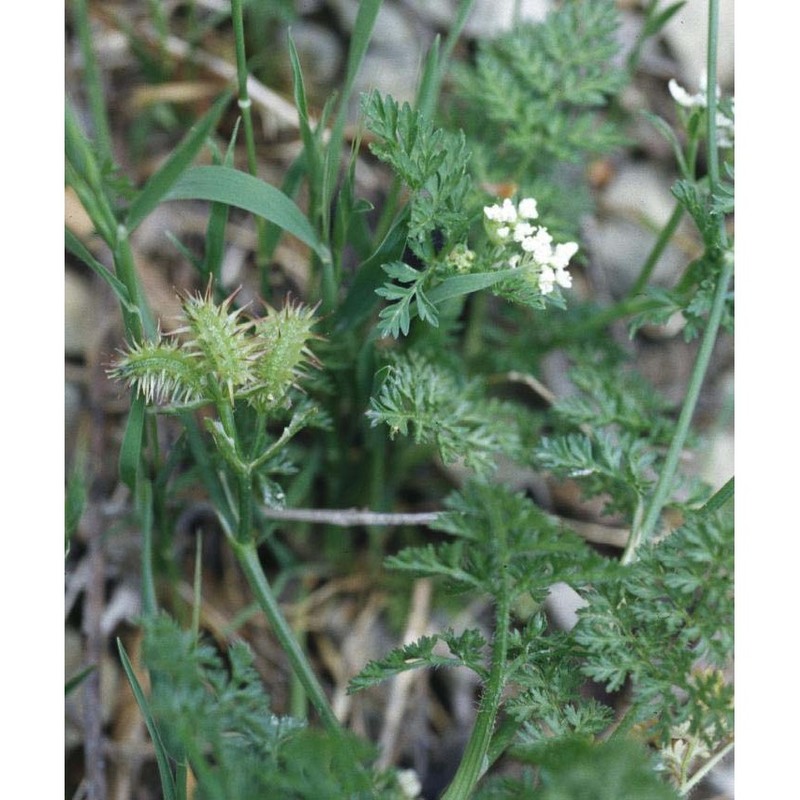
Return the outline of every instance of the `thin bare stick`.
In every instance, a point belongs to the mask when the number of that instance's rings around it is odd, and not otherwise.
[[[272,509],[262,508],[262,515],[268,519],[283,521],[291,521],[333,525],[341,527],[367,526],[429,525],[438,518],[440,512],[402,513],[384,513],[355,509]]]
[[[265,518],[280,521],[325,524],[341,527],[370,526],[431,525],[443,512],[383,513],[357,509],[278,509],[262,508],[262,514]],[[564,518],[564,523],[586,541],[621,548],[625,546],[629,533],[627,529],[613,527]]]

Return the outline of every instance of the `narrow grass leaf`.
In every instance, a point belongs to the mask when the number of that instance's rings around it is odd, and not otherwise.
[[[294,99],[298,114],[300,126],[300,131],[306,157],[307,170],[311,186],[316,192],[319,174],[320,153],[318,143],[311,128],[308,114],[307,101],[301,65],[294,41],[290,34],[288,39],[290,60],[293,74]]]
[[[230,98],[230,93],[226,92],[191,130],[164,164],[147,182],[130,206],[125,224],[129,231],[134,230],[155,208],[165,197],[178,179],[189,167],[203,146],[206,139],[216,126]]]
[[[680,0],[660,11],[647,17],[644,28],[640,35],[641,38],[650,37],[658,33],[675,14],[686,4],[686,0]],[[651,3],[651,8],[657,8],[656,3]]]
[[[185,245],[170,231],[165,232],[166,237],[179,253],[203,275],[203,262]],[[203,277],[207,277],[206,273]],[[225,205],[223,208],[227,208]]]
[[[281,192],[291,199],[296,195],[307,172],[307,163],[306,154],[303,149],[287,170],[281,185]],[[268,223],[264,236],[263,251],[266,262],[270,261],[283,233],[283,229],[279,225],[272,223]]]
[[[65,683],[65,696],[67,696],[77,689],[80,684],[96,669],[95,665],[91,664],[81,670],[77,673]]]
[[[136,308],[131,304],[129,294],[124,284],[100,262],[92,256],[90,252],[73,232],[69,228],[65,228],[65,245],[67,250],[82,261],[109,285],[122,306],[131,313],[136,313]]]
[[[164,800],[178,800],[174,779],[170,769],[170,758],[163,743],[148,702],[143,690],[136,676],[128,656],[119,637],[117,643],[121,661],[123,667],[153,743],[162,786]]]
[[[323,179],[324,183],[322,197],[323,209],[327,212],[341,161],[341,148],[347,116],[347,109],[353,89],[355,78],[361,66],[372,36],[372,31],[383,0],[362,0],[359,6],[350,41],[345,80],[339,102],[337,117],[331,133],[330,141],[326,153],[326,161]]]
[[[140,393],[133,397],[120,453],[119,464],[120,478],[134,492],[140,463],[145,411],[145,398]]]
[[[440,67],[441,35],[437,34],[426,58],[417,93],[416,107],[422,115],[429,117],[434,106],[440,83]]]
[[[307,218],[295,203],[281,191],[261,180],[239,170],[221,166],[204,166],[193,168],[183,173],[170,189],[164,200],[206,200],[212,202],[222,202],[248,211],[274,223],[313,249],[323,261],[328,260],[329,254],[318,238]]]
[[[374,25],[383,0],[363,0],[359,5],[358,13],[355,21],[351,38],[343,93],[340,110],[342,110],[349,100],[355,78],[361,66],[370,42]],[[344,116],[340,113],[340,118]]]
[[[428,53],[419,86],[416,105],[417,110],[428,118],[432,118],[439,96],[442,82],[446,72],[452,52],[465,25],[474,4],[474,0],[461,0],[453,23],[449,27],[449,31],[443,47],[441,45],[441,36],[437,35]]]
[[[221,272],[225,246],[225,232],[229,216],[230,206],[224,203],[212,203],[210,210],[205,239],[204,258],[198,269],[205,280],[212,276],[217,290],[221,292]],[[238,133],[240,121],[237,119],[223,162],[224,166],[232,167],[234,162],[235,144]],[[221,159],[217,153],[214,163],[219,164]]]

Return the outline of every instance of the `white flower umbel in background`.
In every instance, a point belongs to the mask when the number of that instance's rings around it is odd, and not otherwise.
[[[538,217],[537,201],[533,198],[524,198],[516,205],[508,198],[503,203],[484,207],[484,226],[491,240],[503,249],[504,268],[527,270],[535,277],[540,292],[543,296],[552,293],[556,285],[566,289],[572,287],[572,277],[568,270],[569,261],[579,249],[575,242],[553,244],[552,237],[544,226],[532,224]]]
[[[699,91],[695,94],[691,94],[674,79],[669,80],[668,87],[671,95],[678,105],[691,111],[695,109],[706,109],[708,104],[708,98],[707,75],[704,71],[701,75],[699,83]],[[716,115],[717,142],[720,147],[732,148],[734,144],[734,99],[730,98],[728,102],[718,105]],[[717,100],[721,100],[721,94],[718,84],[715,88],[715,93]]]

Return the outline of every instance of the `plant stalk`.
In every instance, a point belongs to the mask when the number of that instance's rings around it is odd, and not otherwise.
[[[501,520],[492,519],[492,527],[498,550],[501,554],[499,582],[495,618],[495,628],[492,649],[490,673],[483,692],[475,723],[457,771],[441,800],[467,800],[472,794],[478,782],[490,765],[489,753],[493,738],[496,718],[502,699],[506,676],[511,609],[511,592],[508,575],[508,554],[506,544],[506,530]]]
[[[476,785],[490,764],[488,754],[494,731],[496,718],[505,684],[506,660],[510,619],[510,600],[507,592],[499,596],[496,614],[495,633],[492,650],[491,672],[482,696],[474,727],[471,734],[458,769],[442,800],[465,800],[470,797]]]
[[[317,711],[325,727],[333,734],[340,734],[342,729],[334,714],[325,694],[282,611],[265,575],[258,556],[255,544],[252,540],[247,542],[231,541],[233,549],[260,606],[267,618],[308,698]]]
[[[248,90],[248,73],[246,57],[242,0],[231,0],[231,14],[234,31],[237,68],[238,104],[242,114],[247,158],[248,171],[254,177],[258,177],[258,170],[252,114],[252,104]],[[261,276],[261,293],[266,298],[269,294],[269,283],[267,277],[269,243],[267,236],[267,224],[261,217],[255,217],[258,246],[256,254],[256,263]]]
[[[627,297],[634,297],[642,293],[647,286],[654,270],[658,262],[680,223],[684,210],[681,204],[677,203],[669,219],[662,229],[635,282],[629,291]]]
[[[633,560],[637,548],[652,536],[661,512],[669,499],[680,456],[689,431],[692,419],[718,334],[730,282],[733,274],[734,259],[724,252],[727,241],[723,217],[720,221],[720,243],[723,248],[721,271],[719,275],[708,321],[687,390],[685,401],[663,467],[641,525],[634,527],[623,557],[623,564]],[[709,9],[708,54],[708,135],[709,189],[713,198],[719,182],[719,172],[716,139],[716,61],[718,14],[718,0],[710,0]]]

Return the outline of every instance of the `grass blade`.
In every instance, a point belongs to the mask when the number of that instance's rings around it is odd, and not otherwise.
[[[327,250],[320,242],[307,218],[295,203],[281,191],[261,180],[239,170],[221,166],[202,166],[185,171],[172,186],[164,200],[182,200],[191,199],[225,203],[248,211],[274,223],[310,247],[325,261],[330,257]]]
[[[119,466],[120,477],[131,490],[135,491],[142,445],[145,410],[145,399],[140,393],[133,397],[120,453]]]
[[[194,126],[161,168],[152,175],[130,206],[125,224],[129,231],[134,230],[163,199],[179,178],[187,169],[199,152],[205,141],[217,124],[225,107],[230,99],[230,93],[226,92],[212,107],[206,115]]]
[[[361,0],[351,36],[344,86],[340,97],[336,121],[332,129],[326,156],[322,202],[323,213],[328,213],[342,157],[342,145],[347,117],[347,109],[356,77],[368,48],[376,18],[382,4],[382,0]],[[329,232],[330,220],[327,216],[324,222],[324,231]]]
[[[110,287],[122,306],[132,314],[138,313],[136,307],[131,303],[128,291],[124,284],[100,262],[96,260],[85,246],[69,228],[65,228],[65,245],[67,250],[82,261],[105,281]]]
[[[67,681],[65,684],[65,696],[69,695],[78,688],[78,687],[96,668],[95,664],[91,664],[81,670]]]
[[[164,800],[178,800],[176,791],[175,780],[170,769],[170,759],[162,740],[147,700],[123,645],[118,637],[117,642],[121,662],[153,743],[162,786]]]

